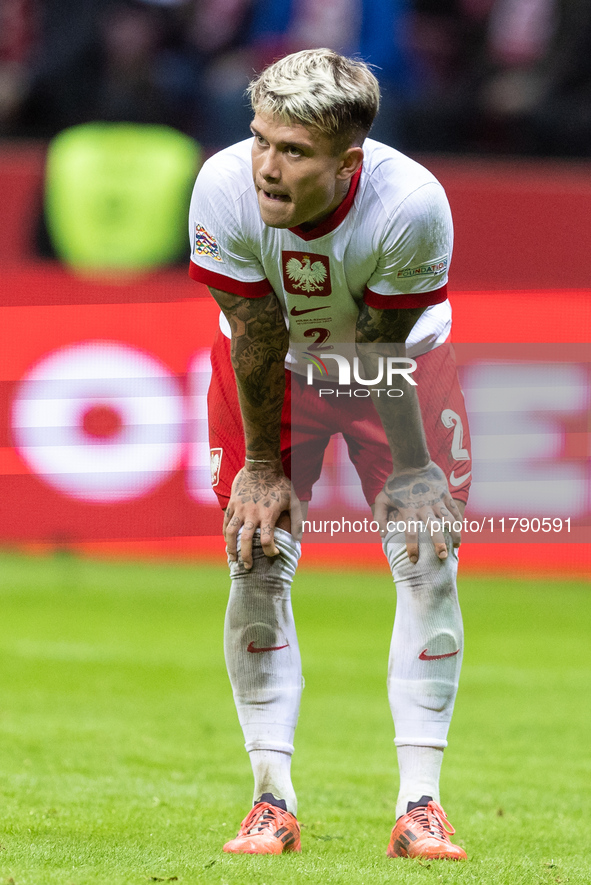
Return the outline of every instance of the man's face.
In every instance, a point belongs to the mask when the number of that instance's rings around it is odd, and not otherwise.
[[[335,156],[333,142],[326,136],[314,129],[298,124],[287,124],[276,118],[257,113],[251,125],[254,138],[252,153],[253,177],[262,219],[265,224],[278,228],[289,228],[304,224],[316,224],[333,211],[343,200],[347,192],[351,175],[348,167],[343,172],[343,159],[351,149]]]

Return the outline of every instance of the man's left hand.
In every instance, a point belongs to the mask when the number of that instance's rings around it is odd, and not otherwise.
[[[454,530],[453,523],[461,522],[462,517],[456,503],[451,496],[445,475],[439,466],[431,461],[423,468],[409,468],[397,474],[391,474],[375,501],[374,515],[383,536],[388,532],[387,523],[395,516],[396,520],[406,523],[406,543],[408,556],[411,562],[416,563],[419,557],[418,528],[419,521],[429,531],[438,557],[443,560],[447,558],[448,552],[443,530],[443,523],[449,525],[454,547],[459,546],[461,539],[460,532]]]

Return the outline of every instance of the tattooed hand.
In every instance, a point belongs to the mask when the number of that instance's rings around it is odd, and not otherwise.
[[[386,523],[393,520],[405,522],[407,526],[406,534],[407,552],[411,562],[416,563],[419,557],[418,530],[416,523],[421,522],[429,531],[437,554],[440,559],[446,559],[448,555],[443,530],[432,531],[432,522],[452,524],[462,519],[461,515],[456,503],[451,496],[445,474],[437,465],[431,461],[423,468],[408,468],[402,472],[390,476],[375,501],[374,514],[382,535],[387,533]],[[460,546],[460,533],[452,529],[451,533],[454,546]]]
[[[240,557],[246,569],[252,568],[252,541],[255,531],[260,528],[261,542],[264,553],[269,557],[277,556],[280,552],[275,544],[274,531],[277,521],[283,512],[288,512],[291,517],[291,532],[294,537],[299,537],[301,533],[301,518],[300,505],[293,491],[291,483],[283,471],[281,461],[267,464],[249,464],[240,470],[234,479],[230,501],[225,513],[223,529],[230,561],[237,561],[237,534],[242,529],[240,540]]]

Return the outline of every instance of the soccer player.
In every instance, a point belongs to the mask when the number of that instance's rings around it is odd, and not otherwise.
[[[323,48],[291,54],[268,67],[248,88],[254,113],[251,138],[219,152],[204,164],[196,182],[190,210],[191,276],[208,285],[223,314],[212,352],[213,375],[209,395],[212,483],[226,516],[223,521],[232,582],[223,640],[229,676],[254,775],[254,805],[235,838],[223,846],[226,852],[277,854],[300,850],[296,797],[289,773],[302,684],[300,658],[289,593],[300,554],[299,529],[331,435],[341,431],[382,534],[383,546],[396,584],[397,606],[389,663],[388,693],[395,726],[400,786],[388,856],[464,859],[466,853],[448,838],[454,832],[440,804],[439,775],[461,667],[463,632],[456,588],[458,525],[468,493],[470,469],[465,409],[448,340],[452,318],[445,288],[452,247],[452,220],[443,188],[425,168],[391,148],[366,138],[379,106],[379,85],[367,65]],[[326,358],[353,342],[358,356],[351,389],[369,391],[369,396],[343,396],[335,380],[329,396],[308,383],[302,352]],[[376,382],[386,364],[407,369],[396,377],[396,391]]]

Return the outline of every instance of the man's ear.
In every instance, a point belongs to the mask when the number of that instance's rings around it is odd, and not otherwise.
[[[349,180],[358,170],[362,164],[364,154],[362,146],[352,146],[344,151],[340,158],[339,165],[336,177],[340,180]]]

